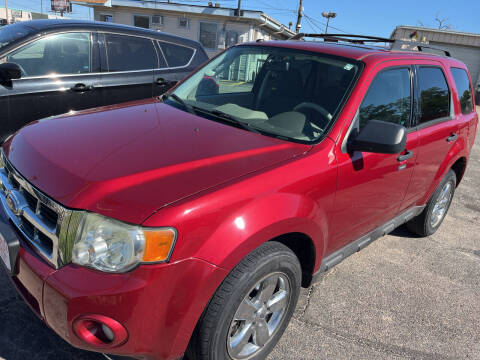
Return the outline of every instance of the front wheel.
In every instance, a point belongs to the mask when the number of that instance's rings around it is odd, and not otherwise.
[[[421,236],[427,236],[431,235],[437,231],[444,219],[449,209],[456,187],[456,175],[453,170],[449,170],[433,194],[422,213],[408,222],[407,223],[407,228],[414,233]]]
[[[252,252],[233,269],[215,293],[200,319],[189,345],[187,356],[188,360],[258,360],[265,359],[279,340],[288,324],[295,309],[300,290],[301,280],[301,269],[298,259],[290,249],[278,242],[267,242]]]

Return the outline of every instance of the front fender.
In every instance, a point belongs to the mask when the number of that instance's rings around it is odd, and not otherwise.
[[[328,232],[327,212],[309,198],[295,194],[277,193],[248,203],[230,214],[215,230],[209,238],[204,241],[195,256],[216,265],[229,270],[236,266],[243,258],[256,248],[265,242],[288,233],[303,233],[313,240],[315,250],[316,268],[325,248],[325,237]]]

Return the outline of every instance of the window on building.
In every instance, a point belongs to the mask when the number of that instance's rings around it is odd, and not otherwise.
[[[450,92],[443,72],[440,68],[434,67],[420,67],[418,71],[418,77],[420,96],[421,115],[419,123],[423,123],[440,118],[448,117],[450,113]]]
[[[369,120],[378,120],[395,123],[404,126],[408,126],[411,113],[411,97],[410,70],[407,68],[396,68],[380,72],[373,80],[367,93],[361,104],[359,112],[360,124],[360,129],[364,127]]]
[[[189,29],[190,25],[190,20],[188,18],[182,17],[180,18],[178,18],[178,27],[186,29]]]
[[[206,22],[200,22],[200,26],[199,39],[200,43],[206,48],[209,49],[216,49],[217,47],[217,32],[218,24],[214,23]]]
[[[177,67],[186,66],[190,61],[193,55],[194,51],[193,49],[186,47],[170,43],[160,41],[159,43],[164,54],[169,67]]]
[[[152,18],[152,25],[159,26],[164,25],[164,17],[161,15],[153,15]]]
[[[152,69],[158,67],[156,53],[152,41],[148,39],[137,37],[123,35],[109,34],[105,34],[105,38],[107,47],[107,53],[108,67],[110,72],[121,71],[146,70]]]
[[[107,14],[100,14],[101,15],[99,17],[100,21],[104,22],[113,23],[113,15]]]
[[[264,54],[246,54],[240,56],[228,65],[221,69],[218,73],[219,86],[218,93],[234,93],[251,92],[253,88],[253,84],[258,73],[264,64],[268,56]]]
[[[227,31],[226,38],[226,47],[234,46],[235,45],[239,43],[239,36],[238,32],[230,30],[231,31]]]
[[[470,114],[473,110],[472,87],[467,73],[464,69],[456,68],[451,68],[452,75],[453,75],[458,94],[461,106],[462,114]]]
[[[87,32],[83,33],[66,33],[49,36],[35,41],[18,49],[7,56],[7,62],[17,63],[22,69],[22,77],[27,77],[42,76],[52,74],[79,74],[91,72],[91,48],[90,33]]]
[[[141,15],[135,15],[134,14],[133,19],[134,26],[149,29],[150,27],[150,18],[149,16]]]

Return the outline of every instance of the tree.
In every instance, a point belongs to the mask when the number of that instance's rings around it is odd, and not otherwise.
[[[447,30],[452,28],[452,26],[451,24],[447,24],[448,18],[441,18],[438,12],[435,17],[435,20],[438,24],[438,29],[443,30]]]
[[[440,13],[437,12],[434,19],[437,24],[436,25],[437,28],[441,30],[446,30],[453,29],[453,27],[451,24],[447,23],[449,20],[450,19],[446,18],[440,16]],[[422,27],[426,27],[422,20],[418,19],[417,22],[418,26]]]

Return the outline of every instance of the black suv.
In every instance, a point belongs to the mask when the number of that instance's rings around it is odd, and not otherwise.
[[[1,112],[0,141],[30,121],[67,112],[156,96],[162,93],[209,58],[200,43],[172,35],[134,27],[100,22],[60,20],[36,20],[9,25],[0,29],[0,106]]]

